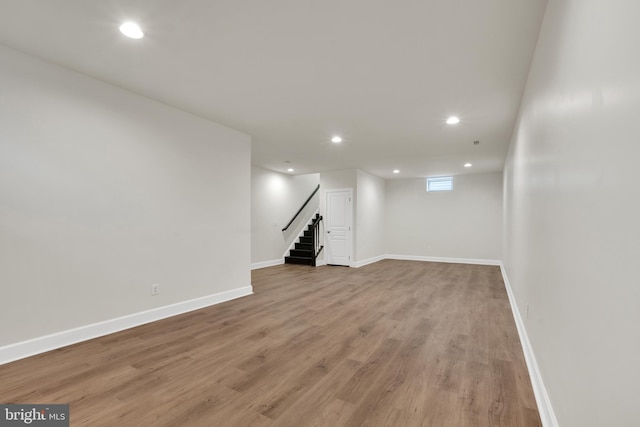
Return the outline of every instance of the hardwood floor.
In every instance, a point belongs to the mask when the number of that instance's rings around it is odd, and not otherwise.
[[[70,403],[71,426],[394,426],[472,427],[493,426],[524,427],[541,425],[520,344],[499,267],[387,260],[357,269],[340,267],[277,266],[253,271],[254,295],[0,366],[0,403]]]

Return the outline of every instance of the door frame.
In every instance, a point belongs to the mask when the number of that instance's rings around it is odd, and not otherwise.
[[[325,248],[326,252],[325,257],[325,261],[327,265],[343,265],[341,264],[330,264],[330,246],[328,242],[328,236],[326,236],[330,222],[328,204],[328,198],[331,193],[340,192],[348,192],[349,196],[349,211],[347,215],[350,223],[348,234],[348,250],[349,262],[348,267],[352,267],[354,263],[353,248],[354,250],[354,220],[353,216],[354,212],[353,206],[354,202],[353,193],[353,188],[338,188],[334,189],[329,189],[325,191],[324,199],[325,205],[325,215],[326,220],[324,229],[325,233],[324,240],[325,238]]]

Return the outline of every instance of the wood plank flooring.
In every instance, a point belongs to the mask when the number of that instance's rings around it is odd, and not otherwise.
[[[473,427],[494,426],[525,427],[541,425],[528,375],[499,267],[387,260],[357,269],[340,267],[277,266],[253,271],[254,295],[0,366],[0,403],[70,403],[71,426],[392,426]]]

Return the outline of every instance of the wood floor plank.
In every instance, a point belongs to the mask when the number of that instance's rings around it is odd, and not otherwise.
[[[355,405],[336,398],[336,390],[344,383],[344,379],[352,377],[363,364],[346,358],[323,378],[323,382],[318,382],[299,398],[295,406],[289,406],[274,422],[273,427],[285,427],[297,425],[303,420],[313,420],[309,425],[315,424],[321,426],[348,425],[343,423],[339,424],[331,424],[329,421],[344,418],[348,418],[354,410]]]
[[[541,425],[520,344],[499,267],[489,266],[386,260],[360,268],[318,267],[283,265],[252,271],[253,295],[163,320],[0,366],[0,403],[70,403],[72,426],[276,426],[358,426],[537,427]]]

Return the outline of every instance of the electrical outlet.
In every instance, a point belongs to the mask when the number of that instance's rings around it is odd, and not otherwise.
[[[154,296],[158,295],[159,293],[159,284],[157,283],[151,285],[151,295]]]

